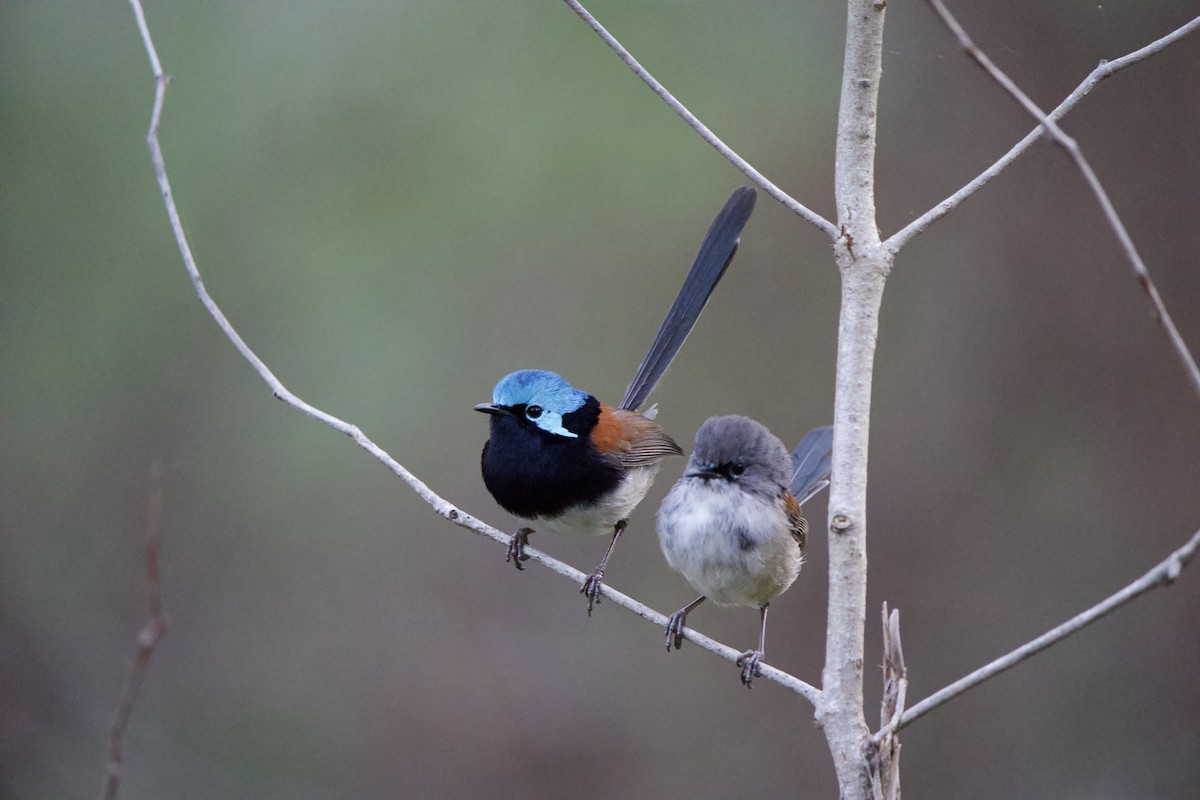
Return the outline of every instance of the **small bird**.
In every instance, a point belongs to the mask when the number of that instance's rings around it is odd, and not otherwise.
[[[667,649],[681,647],[687,615],[708,598],[720,605],[756,607],[760,610],[761,626],[758,648],[740,654],[741,682],[749,689],[764,656],[767,609],[771,600],[790,587],[801,570],[808,526],[800,506],[829,484],[832,426],[817,428],[806,434],[790,457],[784,444],[763,425],[743,415],[711,417],[700,426],[684,473],[665,497],[656,516],[661,549],[670,567],[680,574],[701,596],[670,616],[665,632]]]
[[[536,522],[541,530],[564,535],[612,535],[606,554],[579,589],[587,598],[589,616],[599,597],[606,565],[634,507],[645,497],[665,457],[684,453],[654,420],[656,407],[643,414],[636,411],[652,392],[686,338],[737,250],[739,237],[752,212],[757,193],[747,186],[735,190],[711,225],[692,266],[651,347],[616,409],[572,385],[558,374],[543,370],[520,370],[503,377],[494,387],[492,401],[473,408],[490,416],[490,435],[481,455],[484,484],[500,505],[513,515]],[[512,536],[506,555],[520,570],[531,528],[523,527]]]

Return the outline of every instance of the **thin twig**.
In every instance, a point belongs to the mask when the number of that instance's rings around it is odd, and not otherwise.
[[[207,291],[188,242],[172,192],[158,135],[165,94],[169,80],[162,70],[139,0],[130,0],[154,73],[156,89],[150,127],[146,138],[155,172],[178,248],[199,299],[221,330],[269,387],[276,398],[304,414],[348,436],[406,483],[439,514],[454,524],[507,546],[512,536],[483,522],[441,497],[369,438],[357,427],[309,404],[288,390],[244,341]],[[665,626],[668,617],[604,584],[600,589],[604,598],[660,626]],[[764,664],[761,675],[796,692],[815,705],[821,693],[815,687],[782,671]],[[685,638],[702,648],[735,663],[742,653],[688,628],[684,632]],[[526,548],[531,560],[579,583],[585,578],[585,574],[533,548]]]
[[[140,691],[153,653],[159,641],[167,631],[168,619],[163,606],[163,594],[159,563],[159,555],[164,527],[163,470],[160,462],[156,461],[151,465],[147,508],[145,546],[146,574],[146,586],[150,618],[138,634],[135,654],[110,728],[109,759],[101,792],[101,800],[113,800],[117,794],[123,757],[123,741],[131,716],[134,703]]]
[[[1140,578],[1096,605],[1022,646],[982,667],[931,695],[908,709],[892,729],[902,728],[956,696],[1025,660],[1078,631],[1155,588],[1171,584],[1200,548],[1200,530],[1197,530],[1182,547],[1176,550]]]
[[[835,225],[797,201],[768,179],[726,144],[679,101],[651,74],[632,55],[601,23],[576,0],[563,0],[602,39],[635,74],[642,81],[699,135],[738,169],[770,195],[803,219],[820,229],[833,239],[837,239],[838,231]]]
[[[1004,155],[970,182],[886,240],[885,245],[894,253],[898,251],[910,240],[958,206],[998,175],[1029,148],[1036,141],[1042,137],[1045,129],[1042,125],[1038,125]],[[1101,82],[1115,73],[1141,61],[1158,52],[1200,28],[1200,16],[1169,34],[1139,49],[1114,60],[1101,62],[1056,108],[1047,115],[1051,120],[1059,120],[1071,110]]]
[[[1151,302],[1156,315],[1193,385],[1194,390],[1200,395],[1200,369],[1169,314],[1147,269],[1105,190],[1075,140],[1069,136],[1051,119],[1003,72],[977,47],[940,0],[926,0],[955,36],[966,53],[971,58],[1049,132],[1054,141],[1067,152],[1084,178],[1121,245],[1139,283]]]

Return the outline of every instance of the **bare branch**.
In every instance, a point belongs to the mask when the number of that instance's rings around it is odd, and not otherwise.
[[[840,97],[835,166],[835,188],[839,233],[834,249],[842,279],[834,405],[834,434],[828,518],[829,594],[821,703],[818,713],[837,771],[840,797],[844,800],[867,800],[873,793],[871,765],[862,744],[868,736],[864,707],[863,682],[867,578],[867,488],[872,380],[882,297],[892,258],[881,242],[876,218],[874,168],[886,3],[881,0],[851,0],[847,4],[847,32]]]
[[[304,414],[348,436],[406,483],[440,515],[459,526],[507,546],[511,536],[483,522],[441,497],[369,438],[357,427],[307,403],[287,389],[244,341],[207,291],[188,242],[172,192],[158,135],[164,100],[169,79],[163,72],[139,0],[129,0],[133,7],[154,74],[156,89],[150,127],[146,137],[155,172],[178,248],[199,299],[221,330],[270,388],[275,397]],[[604,584],[601,589],[603,597],[661,627],[666,625],[667,617]],[[782,671],[764,664],[761,675],[790,689],[816,705],[821,692],[811,685]],[[581,584],[586,574],[533,548],[526,548],[525,552],[531,560]],[[689,627],[684,633],[685,639],[736,664],[741,652],[702,635]]]
[[[1067,152],[1078,168],[1101,207],[1110,226],[1116,235],[1139,283],[1149,298],[1156,314],[1192,383],[1195,391],[1200,395],[1200,370],[1168,312],[1147,269],[1102,185],[1074,139],[1070,137],[1051,119],[1005,74],[977,47],[940,0],[926,0],[956,37],[967,54],[1047,130],[1055,142]]]
[[[1197,530],[1182,547],[1176,550],[1140,578],[1096,605],[1022,646],[984,666],[926,698],[903,713],[896,728],[902,728],[956,696],[1025,660],[1098,620],[1153,589],[1172,583],[1200,548],[1200,530]]]
[[[601,38],[636,75],[699,135],[738,169],[770,195],[803,219],[820,229],[832,238],[837,238],[838,231],[835,225],[797,201],[769,180],[728,146],[679,101],[633,57],[631,53],[603,27],[599,21],[576,0],[563,0],[589,27],[591,27]]]
[[[910,240],[958,206],[998,175],[1029,148],[1036,141],[1042,137],[1045,127],[1039,125],[1014,146],[1003,156],[974,179],[886,240],[885,245],[894,253],[898,251]],[[1052,120],[1058,121],[1071,110],[1102,81],[1117,72],[1141,61],[1158,52],[1200,28],[1200,16],[1169,34],[1135,51],[1112,61],[1103,61],[1052,111],[1047,116]]]
[[[138,634],[135,654],[110,729],[109,752],[110,759],[105,772],[105,778],[101,793],[102,800],[112,800],[117,794],[123,757],[123,740],[131,716],[134,703],[139,693],[153,653],[159,641],[167,631],[168,619],[163,606],[163,595],[159,563],[159,555],[164,526],[163,473],[162,463],[155,461],[151,466],[147,509],[145,547],[147,597],[151,617]]]
[[[889,613],[886,601],[882,607],[884,658],[883,668],[884,674],[884,687],[881,705],[881,726],[898,723],[904,710],[907,686],[907,673],[900,636],[898,608]]]
[[[884,685],[881,706],[880,731],[868,739],[865,746],[872,773],[872,786],[876,800],[901,800],[900,784],[899,761],[901,745],[896,734],[898,725],[904,710],[907,688],[907,674],[900,636],[898,609],[890,612],[885,601],[882,608],[883,649],[884,653],[883,666]]]

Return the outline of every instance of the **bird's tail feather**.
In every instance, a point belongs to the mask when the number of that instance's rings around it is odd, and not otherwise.
[[[716,285],[731,262],[737,249],[740,235],[754,208],[757,193],[752,188],[744,186],[735,190],[711,225],[681,290],[667,314],[648,354],[639,367],[625,394],[621,408],[635,409],[645,402],[663,375],[695,324]]]
[[[829,477],[831,473],[831,455],[833,432],[832,426],[822,426],[809,431],[802,439],[792,453],[793,478],[791,484],[792,493],[802,505],[829,485]]]

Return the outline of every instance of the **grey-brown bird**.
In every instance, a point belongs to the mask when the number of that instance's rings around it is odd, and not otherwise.
[[[657,525],[661,549],[669,565],[702,595],[672,615],[666,627],[666,649],[681,647],[687,615],[708,598],[719,605],[758,607],[761,621],[758,649],[746,650],[739,659],[742,683],[749,688],[764,656],[767,609],[771,601],[794,583],[802,567],[807,527],[801,505],[829,484],[832,426],[810,430],[790,457],[785,445],[763,425],[745,416],[709,417],[696,433],[695,447],[682,476],[671,489],[658,510]]]

